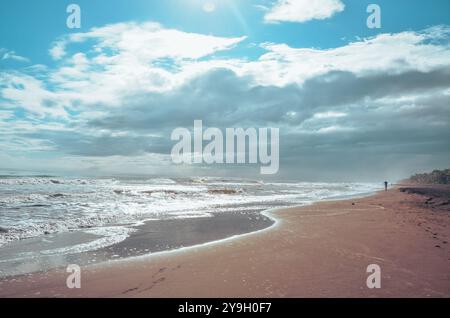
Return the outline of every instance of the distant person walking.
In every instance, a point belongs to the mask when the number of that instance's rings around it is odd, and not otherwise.
[[[386,180],[384,183],[385,189],[386,192],[388,189],[388,183]]]

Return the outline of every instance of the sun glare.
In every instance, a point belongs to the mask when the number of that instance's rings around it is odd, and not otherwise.
[[[214,2],[210,1],[206,1],[203,6],[203,10],[208,13],[214,12],[216,10],[216,6]]]

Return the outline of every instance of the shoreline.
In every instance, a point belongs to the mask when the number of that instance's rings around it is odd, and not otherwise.
[[[212,217],[204,218],[155,220],[145,221],[140,225],[130,227],[131,234],[124,240],[102,248],[75,253],[67,253],[43,256],[38,259],[28,258],[15,258],[0,260],[4,264],[0,271],[0,279],[10,279],[18,276],[38,274],[54,270],[64,270],[68,264],[77,264],[82,267],[91,266],[99,266],[121,262],[130,262],[134,260],[147,259],[159,254],[165,255],[193,248],[218,244],[272,229],[281,221],[275,214],[279,210],[303,207],[323,202],[347,200],[366,197],[377,193],[379,191],[372,191],[354,194],[334,196],[324,199],[291,206],[274,207],[267,209],[230,212],[225,214],[219,213],[212,213]],[[37,237],[17,242],[7,248],[13,251],[21,250],[25,245],[30,249],[41,249],[41,238]],[[187,228],[197,228],[197,233],[185,233],[182,240],[175,241],[170,237],[172,232],[177,233]],[[90,234],[82,232],[60,233],[56,237],[71,235],[72,239],[79,240]],[[160,233],[164,232],[161,227],[165,229],[166,233],[161,243],[167,245],[163,247],[154,242],[162,239],[150,233],[152,229]],[[54,240],[56,236],[52,235],[49,240]],[[21,272],[17,271],[19,267],[24,268]],[[202,235],[197,234],[203,231]],[[101,239],[100,235],[97,239]]]
[[[168,250],[164,250],[152,253],[115,260],[109,260],[101,263],[89,265],[92,266],[107,266],[116,263],[124,263],[143,260],[149,260],[155,256],[175,254],[179,252],[189,251],[189,249],[193,249],[217,245],[220,245],[227,242],[241,239],[268,231],[273,230],[282,223],[282,220],[276,216],[277,211],[280,211],[294,209],[299,209],[316,204],[319,204],[325,202],[336,202],[349,200],[366,198],[377,194],[380,191],[370,192],[346,196],[341,198],[336,197],[327,199],[323,199],[319,201],[304,204],[278,208],[272,208],[261,211],[259,214],[271,220],[272,224],[264,228],[258,230],[230,236],[224,238],[193,245]]]
[[[212,213],[212,217],[198,218],[172,219],[144,221],[142,224],[130,227],[130,235],[122,241],[101,248],[74,253],[51,254],[47,256],[36,255],[40,258],[12,258],[0,259],[0,278],[12,278],[16,276],[40,273],[52,270],[64,269],[69,264],[77,264],[81,266],[92,266],[119,261],[127,261],[137,258],[144,258],[159,253],[174,252],[180,249],[198,246],[212,242],[260,231],[271,227],[275,221],[257,210],[249,210],[224,213]],[[14,245],[8,246],[9,254],[16,252],[22,245],[29,249],[42,247],[41,238],[36,238],[19,242]],[[69,233],[73,239],[79,240],[88,234],[82,232]],[[68,234],[64,233],[57,236],[44,237],[45,240],[66,235]],[[22,268],[22,272],[16,268]],[[97,240],[102,238],[97,236]]]
[[[0,280],[0,296],[5,297],[327,297],[450,297],[450,256],[448,244],[432,249],[433,238],[424,237],[417,225],[401,218],[426,217],[426,211],[416,203],[423,198],[394,189],[387,192],[377,193],[369,197],[315,203],[311,205],[278,210],[274,212],[277,223],[265,229],[199,245],[121,260],[90,266],[82,269],[82,289],[70,291],[65,285],[66,273],[59,270],[16,277]],[[367,265],[378,262],[388,280],[380,290],[370,290],[365,286]],[[435,216],[446,226],[439,230],[444,239],[448,240],[450,226],[448,214]],[[392,241],[397,241],[396,245],[389,246]],[[394,208],[398,208],[403,212],[397,213]],[[417,242],[411,245],[413,239]]]

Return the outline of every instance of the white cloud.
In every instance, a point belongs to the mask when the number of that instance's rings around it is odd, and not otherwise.
[[[59,42],[55,42],[53,46],[50,48],[49,53],[51,57],[55,60],[59,60],[63,57],[64,57],[66,53],[65,50],[65,42],[63,41],[57,41]]]
[[[55,117],[67,118],[67,114],[64,108],[65,102],[58,93],[52,92],[45,88],[45,84],[43,81],[31,76],[16,72],[11,73],[0,73],[0,78],[3,84],[0,90],[0,97],[8,102],[2,101],[2,107],[11,109],[20,108],[24,109],[31,114],[41,117],[48,115]]]
[[[322,134],[333,134],[341,132],[348,132],[353,131],[356,129],[349,127],[333,126],[329,126],[327,127],[323,127],[318,130],[317,133]]]
[[[278,0],[266,14],[264,18],[265,22],[306,22],[312,20],[321,20],[329,18],[336,14],[343,11],[345,7],[341,0]]]
[[[258,84],[282,86],[292,83],[302,84],[307,79],[334,71],[347,71],[359,75],[378,72],[399,73],[411,70],[425,71],[450,64],[450,46],[448,42],[450,28],[442,27],[436,27],[420,32],[405,32],[393,34],[381,34],[375,37],[361,40],[340,47],[329,49],[293,48],[285,44],[266,43],[261,46],[269,52],[262,55],[258,61],[247,63],[236,70],[239,74],[252,76]],[[435,39],[447,39],[441,42]]]
[[[33,66],[15,71],[0,71],[0,101],[4,123],[0,125],[0,144],[11,153],[29,150],[84,156],[97,168],[97,164],[118,171],[124,167],[113,166],[115,155],[121,155],[121,162],[147,156],[142,154],[168,153],[167,130],[180,124],[184,126],[192,124],[193,119],[204,118],[207,123],[218,127],[235,125],[252,126],[280,125],[294,134],[285,138],[287,158],[324,149],[352,152],[354,145],[372,144],[393,151],[401,149],[427,153],[442,148],[441,144],[448,134],[448,87],[445,76],[450,64],[450,27],[437,27],[420,32],[405,32],[394,34],[383,34],[330,49],[295,48],[282,43],[266,43],[261,45],[266,52],[256,59],[217,57],[216,52],[230,50],[243,41],[244,37],[228,38],[190,33],[164,28],[157,24],[121,23],[72,34],[55,43],[60,49],[59,59],[54,67]],[[25,115],[14,119],[16,109],[24,109]],[[142,162],[143,166],[156,163]],[[395,146],[389,149],[391,141]]]
[[[13,111],[1,110],[0,111],[0,121],[6,120],[14,118],[14,113]]]
[[[31,61],[27,58],[16,54],[15,51],[11,51],[1,48],[0,51],[1,60],[13,60],[26,63]]]
[[[329,111],[328,112],[318,113],[314,114],[313,118],[318,119],[322,119],[337,118],[346,117],[347,115],[346,113]]]
[[[261,45],[267,52],[257,60],[249,61],[244,59],[216,58],[214,52],[231,49],[246,38],[226,38],[190,33],[164,28],[154,23],[120,23],[73,34],[56,43],[56,47],[62,47],[64,52],[56,69],[42,69],[39,77],[37,69],[31,74],[17,72],[0,74],[5,80],[4,88],[0,87],[0,96],[10,101],[10,105],[19,106],[34,114],[67,117],[67,110],[73,110],[79,113],[91,109],[95,105],[97,111],[119,106],[134,96],[145,93],[156,92],[160,93],[169,92],[213,69],[220,68],[231,70],[241,77],[248,76],[253,85],[274,86],[282,87],[294,83],[301,85],[307,80],[334,71],[350,72],[359,76],[374,73],[399,73],[411,70],[427,71],[450,64],[450,49],[447,42],[450,31],[448,27],[436,27],[420,32],[405,32],[394,34],[382,34],[372,38],[360,40],[341,47],[330,49],[293,48],[285,44],[269,43]],[[83,50],[77,50],[77,44],[89,41],[90,49],[83,45]]]
[[[185,59],[198,59],[223,50],[228,50],[245,39],[245,37],[233,38],[227,38],[180,31],[173,29],[168,29],[164,28],[158,23],[149,22],[140,24],[134,23],[123,23],[113,24],[98,28],[94,28],[88,32],[72,34],[62,42],[56,43],[65,48],[69,42],[82,42],[93,39],[96,43],[94,47],[97,54],[102,54],[108,55],[108,51],[113,53],[112,56],[129,54],[141,61],[150,62],[160,58]]]
[[[67,117],[67,110],[81,111],[92,110],[93,104],[98,112],[109,108],[119,106],[134,96],[145,93],[155,92],[160,93],[169,92],[213,69],[220,68],[231,70],[241,77],[248,76],[253,85],[274,86],[282,87],[294,83],[301,85],[307,80],[334,71],[350,72],[358,76],[374,73],[399,73],[411,70],[427,71],[450,64],[450,49],[447,42],[450,31],[448,27],[437,27],[420,32],[405,32],[394,34],[382,34],[372,38],[360,40],[341,47],[330,49],[293,48],[285,44],[268,43],[261,45],[267,52],[256,61],[214,57],[215,52],[232,49],[246,37],[226,38],[190,33],[164,28],[155,23],[120,23],[69,35],[54,46],[64,48],[56,69],[42,69],[40,75],[16,72],[3,74],[5,86],[0,88],[0,96],[10,101],[10,105],[19,106],[34,114]],[[83,50],[77,50],[77,44],[89,42],[90,49],[83,45]]]
[[[123,97],[143,92],[158,92],[167,91],[182,83],[189,78],[196,75],[201,68],[190,67],[191,65],[208,64],[198,59],[209,58],[217,52],[231,49],[245,39],[245,37],[229,38],[185,32],[163,28],[159,23],[120,23],[92,29],[87,32],[71,34],[55,42],[50,52],[53,58],[60,61],[60,67],[49,74],[51,84],[61,89],[68,98],[90,104],[106,104],[110,106],[120,105]],[[79,43],[88,44],[91,49],[80,51],[76,51]]]

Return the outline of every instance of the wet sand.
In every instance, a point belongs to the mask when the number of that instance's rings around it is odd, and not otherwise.
[[[439,195],[433,192],[438,187],[423,187],[413,186],[407,191],[393,190],[377,194],[368,198],[319,203],[311,206],[281,210],[273,213],[279,223],[269,229],[237,238],[132,260],[82,267],[82,288],[70,290],[66,287],[67,274],[62,271],[52,271],[0,280],[0,296],[5,297],[450,297],[450,213],[448,209],[450,187],[439,187]],[[367,267],[370,263],[381,266],[381,289],[370,289],[366,287]]]
[[[275,221],[260,214],[260,210],[248,210],[223,213],[211,213],[212,217],[196,218],[179,218],[147,221],[140,225],[130,226],[133,231],[125,240],[103,248],[77,253],[68,253],[50,254],[45,251],[51,251],[57,248],[89,243],[102,238],[101,236],[85,233],[81,231],[71,232],[42,236],[23,240],[12,243],[2,248],[0,255],[0,277],[14,276],[37,272],[46,271],[60,267],[65,267],[69,264],[76,264],[83,266],[104,262],[110,260],[124,259],[169,250],[174,250],[188,246],[193,246],[230,237],[260,230],[271,226]],[[31,255],[26,258],[17,258],[19,254]]]

